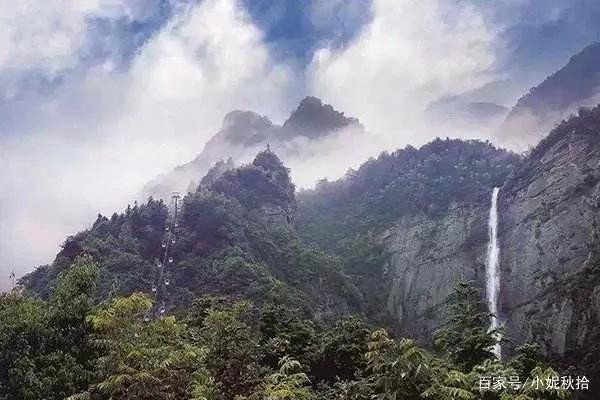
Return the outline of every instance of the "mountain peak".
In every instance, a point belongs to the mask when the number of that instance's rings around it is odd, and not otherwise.
[[[291,136],[295,136],[299,135],[311,138],[321,137],[326,133],[352,125],[360,126],[358,119],[354,118],[346,117],[344,113],[336,110],[330,105],[324,103],[317,97],[309,96],[304,98],[296,109],[284,123],[283,127]]]
[[[268,117],[259,114],[252,111],[235,110],[228,113],[224,118],[221,132],[225,139],[232,143],[248,145],[261,139],[265,132],[274,126]],[[260,135],[260,138],[255,137]]]
[[[226,114],[223,120],[222,129],[227,130],[242,126],[245,127],[251,126],[262,127],[269,127],[273,125],[269,118],[252,111],[240,110],[235,110]]]

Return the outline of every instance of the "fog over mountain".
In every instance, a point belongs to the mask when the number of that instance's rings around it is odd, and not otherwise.
[[[0,400],[150,399],[155,400],[396,400],[597,400],[600,396],[600,29],[600,0],[21,0],[0,2]]]
[[[67,235],[82,229],[99,211],[108,214],[134,200],[150,180],[194,159],[222,127],[223,118],[234,110],[251,110],[258,123],[268,124],[262,115],[281,131],[287,131],[285,122],[305,96],[314,96],[363,124],[368,135],[343,132],[318,139],[296,130],[289,141],[278,141],[302,149],[286,160],[300,186],[310,186],[318,177],[338,177],[370,156],[408,144],[422,144],[437,136],[492,137],[490,126],[463,124],[449,126],[424,118],[424,112],[434,103],[467,94],[466,110],[460,105],[458,115],[495,116],[586,46],[599,39],[596,17],[600,7],[596,1],[526,1],[520,2],[355,0],[326,2],[308,1],[305,7],[285,6],[260,0],[158,0],[154,1],[125,0],[69,2],[1,1],[0,57],[0,285],[6,286],[6,277],[11,269],[21,274],[49,261]],[[554,40],[541,40],[551,34]]]
[[[293,176],[295,184],[307,187],[312,186],[317,179],[337,176],[352,166],[356,166],[378,149],[377,139],[368,133],[356,118],[347,117],[342,113],[335,110],[331,105],[323,104],[320,99],[313,97],[305,97],[281,126],[271,122],[268,117],[257,114],[251,111],[232,111],[225,116],[222,127],[207,143],[203,150],[191,161],[176,167],[173,171],[163,174],[145,185],[141,195],[142,201],[150,197],[169,199],[172,192],[195,191],[201,179],[216,162],[229,160],[232,165],[246,163],[253,159],[256,153],[268,147],[278,153],[287,163],[298,167]],[[348,161],[354,165],[344,162],[336,168],[330,161],[339,151],[346,151],[350,142],[357,148],[354,162]],[[327,158],[328,167],[321,165],[321,170],[310,171],[302,165],[316,163]]]
[[[536,143],[544,136],[547,131],[563,119],[577,111],[578,107],[593,106],[600,102],[600,41],[588,46],[573,56],[565,66],[548,77],[522,97],[511,110],[498,133],[498,138],[503,144],[516,148],[523,149]]]

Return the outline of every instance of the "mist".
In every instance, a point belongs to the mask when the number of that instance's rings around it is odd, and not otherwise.
[[[365,124],[367,133],[341,132],[323,140],[300,143],[301,152],[284,158],[298,187],[311,187],[320,178],[336,179],[377,153],[411,144],[421,145],[436,137],[492,138],[495,125],[441,124],[427,117],[429,104],[443,98],[468,94],[510,77],[506,64],[508,26],[504,20],[490,20],[489,11],[477,2],[372,0],[369,19],[365,21],[362,7],[343,8],[340,1],[329,7],[309,7],[307,12],[316,29],[325,29],[324,18],[338,17],[360,26],[341,44],[335,37],[310,44],[311,54],[306,63],[281,56],[281,43],[271,43],[240,1],[233,0],[171,1],[172,9],[168,16],[155,16],[147,2],[122,0],[70,2],[52,1],[41,7],[31,1],[15,3],[1,0],[0,15],[12,21],[0,29],[0,117],[0,288],[6,288],[10,270],[22,276],[38,265],[50,263],[66,237],[88,227],[99,212],[107,216],[131,203],[148,181],[194,158],[221,126],[223,116],[233,109],[252,110],[281,123],[304,95],[314,95]],[[108,21],[142,21],[152,28],[134,49],[116,57],[110,50],[95,54],[93,48],[112,49],[122,46],[119,35],[108,36],[100,45],[94,22],[101,18]],[[501,95],[502,85],[485,96],[508,108],[527,87],[533,75],[510,81],[515,89]],[[22,44],[14,45],[15,36]]]
[[[62,83],[48,94],[41,96],[20,93],[4,101],[16,103],[13,108],[24,117],[13,119],[3,130],[0,140],[0,161],[3,167],[0,176],[0,281],[5,285],[11,269],[20,276],[37,265],[50,262],[65,237],[86,228],[98,213],[111,214],[124,208],[148,180],[192,158],[219,127],[224,114],[234,108],[251,108],[275,117],[289,111],[287,93],[293,92],[289,68],[271,60],[260,33],[235,1],[205,1],[196,6],[185,7],[141,48],[127,69],[117,68],[110,61],[65,75]],[[63,49],[46,71],[53,74],[59,69],[71,69],[79,60],[64,55],[70,49]],[[65,23],[78,24],[82,22],[68,12]]]

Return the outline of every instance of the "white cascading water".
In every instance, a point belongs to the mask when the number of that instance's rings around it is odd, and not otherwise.
[[[487,299],[489,310],[492,314],[490,331],[499,327],[498,314],[498,299],[500,288],[500,250],[498,242],[498,211],[497,207],[498,200],[499,188],[495,187],[492,193],[491,205],[490,209],[488,225],[489,239],[487,256],[486,275],[486,281]],[[501,354],[501,347],[499,343],[494,346],[493,352],[500,360]]]

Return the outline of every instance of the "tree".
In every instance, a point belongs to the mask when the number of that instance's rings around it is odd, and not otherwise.
[[[279,362],[279,371],[272,374],[267,377],[264,392],[264,396],[265,400],[308,400],[312,398],[312,394],[309,385],[310,382],[307,375],[301,371],[301,363],[290,357],[283,357]]]
[[[0,399],[5,400],[31,400],[43,398],[44,394],[43,380],[39,375],[39,369],[36,362],[40,356],[39,352],[46,330],[46,310],[43,302],[14,291],[0,295]]]
[[[496,357],[492,351],[493,346],[499,341],[498,337],[501,337],[502,329],[489,330],[491,314],[486,311],[486,306],[482,301],[478,290],[469,282],[459,282],[456,286],[450,300],[447,318],[443,326],[434,335],[434,345],[440,351],[445,352],[450,361],[463,371],[468,372],[476,365],[480,364],[487,359]]]
[[[115,299],[107,306],[91,314],[88,318],[96,333],[96,342],[103,355],[95,361],[100,377],[98,382],[89,389],[88,396],[96,393],[105,394],[113,398],[131,399],[140,398],[151,400],[176,399],[184,398],[190,394],[193,374],[199,367],[204,353],[202,349],[190,343],[187,338],[185,326],[177,322],[174,317],[169,316],[147,321],[145,317],[152,310],[152,302],[148,296],[140,293],[135,293],[128,297]]]
[[[397,341],[390,338],[385,330],[379,329],[371,334],[366,355],[367,363],[368,378],[372,385],[375,398],[381,400],[410,399],[418,399],[424,391],[428,388],[430,379],[430,366],[431,356],[424,350],[420,348],[410,339],[401,339]]]
[[[277,305],[268,303],[260,309],[260,317],[259,326],[261,337],[261,362],[272,368],[277,368],[279,360],[284,356],[290,356],[298,361],[303,365],[309,365],[314,362],[315,353],[317,344],[317,338],[314,324],[312,320],[302,318],[299,311],[277,303]]]
[[[93,306],[93,292],[95,288],[98,271],[97,266],[87,257],[77,259],[75,263],[60,274],[47,302],[35,298],[25,293],[14,291],[0,296],[0,400],[21,399],[62,399],[87,387],[93,379],[93,361],[97,354],[93,349],[90,342],[90,327],[86,321],[86,316]]]
[[[366,367],[365,353],[367,352],[367,342],[369,335],[369,330],[363,321],[356,317],[349,317],[338,320],[334,327],[326,332],[323,336],[321,347],[317,356],[316,365],[313,372],[320,378],[333,382],[338,379],[345,380],[350,380],[356,378]]]
[[[252,392],[260,381],[262,369],[258,361],[258,331],[256,326],[251,325],[252,317],[252,305],[246,301],[239,301],[230,306],[226,306],[210,310],[203,323],[198,333],[199,343],[205,350],[203,365],[210,376],[214,381],[214,391],[215,399],[227,400],[232,399],[237,395],[247,395]]]

